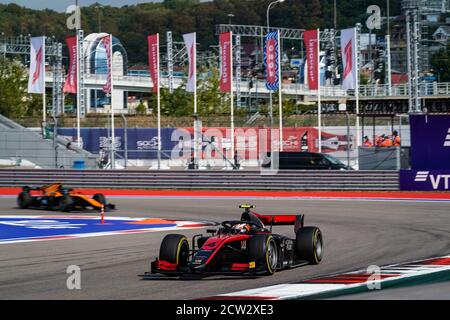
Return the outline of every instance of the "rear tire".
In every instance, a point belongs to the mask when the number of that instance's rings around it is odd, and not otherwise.
[[[32,203],[32,197],[29,192],[24,191],[19,194],[17,199],[17,203],[20,209],[27,209]]]
[[[276,270],[278,262],[278,250],[276,242],[272,235],[254,235],[249,242],[249,254],[250,262],[256,262],[257,266],[263,265],[264,269],[264,273],[267,275],[273,275]]]
[[[61,197],[60,202],[60,210],[63,212],[69,212],[73,209],[74,203],[74,201],[72,197],[68,195],[65,195]]]
[[[188,266],[189,258],[189,245],[188,240],[185,236],[177,234],[168,234],[163,240],[161,244],[159,256],[159,260],[168,262],[173,264],[177,264],[177,266],[186,267]]]
[[[307,261],[309,264],[316,265],[320,263],[322,259],[323,253],[323,241],[322,234],[319,228],[315,227],[305,227],[298,230],[296,236],[296,251],[298,259]]]

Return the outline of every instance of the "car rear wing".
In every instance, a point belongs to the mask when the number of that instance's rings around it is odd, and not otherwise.
[[[253,205],[241,205],[240,208],[245,209],[245,213],[251,213],[261,221],[264,225],[269,226],[286,226],[291,225],[295,226],[295,233],[298,229],[303,228],[304,224],[304,215],[300,214],[301,215],[265,215],[259,214],[250,210],[256,207]]]
[[[290,225],[294,225],[296,221],[298,216],[294,215],[263,215],[253,212],[251,213],[255,214],[265,225],[271,225],[269,224],[281,226]]]

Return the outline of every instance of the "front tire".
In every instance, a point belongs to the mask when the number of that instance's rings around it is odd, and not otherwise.
[[[24,191],[19,194],[17,199],[17,203],[20,209],[27,209],[32,203],[32,197],[29,192]]]
[[[188,240],[185,236],[176,234],[168,234],[163,240],[161,244],[159,256],[159,260],[164,261],[175,264],[179,267],[187,267],[189,260],[189,245]]]
[[[250,262],[256,262],[256,266],[263,266],[264,271],[265,275],[273,275],[277,269],[278,259],[278,250],[276,242],[272,235],[254,235],[249,242],[249,254]]]
[[[305,227],[298,230],[296,236],[296,251],[298,259],[307,261],[309,264],[316,265],[320,263],[322,259],[323,253],[323,241],[322,234],[319,228],[315,227]]]
[[[60,203],[60,210],[63,212],[70,212],[73,208],[74,204],[74,200],[71,196],[67,195],[63,195],[65,196],[62,196],[59,203]]]
[[[106,199],[104,195],[100,193],[96,193],[98,194],[94,194],[93,199],[98,202],[105,206],[106,208],[107,201],[106,203]]]
[[[58,202],[57,198],[53,196],[49,196],[47,200],[47,208],[48,210],[53,211],[58,209]]]

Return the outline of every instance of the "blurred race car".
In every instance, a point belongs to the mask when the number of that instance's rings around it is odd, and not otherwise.
[[[184,235],[172,234],[165,236],[160,247],[159,257],[151,263],[151,273],[172,276],[197,275],[201,276],[218,275],[271,275],[280,270],[298,267],[308,264],[316,265],[321,262],[323,253],[323,241],[321,231],[316,227],[304,227],[304,215],[261,215],[252,211],[254,205],[241,205],[240,208],[245,210],[239,221],[223,221],[219,230],[208,230],[209,236],[197,235],[192,238],[191,249],[188,240]],[[272,233],[272,226],[289,225],[294,226],[294,238]]]
[[[79,192],[76,192],[72,189],[63,187],[60,183],[55,183],[50,185],[39,187],[23,187],[17,198],[17,203],[20,209],[34,208],[37,209],[59,210],[65,212],[89,208],[89,207],[100,211],[103,206],[105,210],[110,210],[115,209],[115,205],[107,203],[105,196],[101,193],[95,194],[92,198]]]

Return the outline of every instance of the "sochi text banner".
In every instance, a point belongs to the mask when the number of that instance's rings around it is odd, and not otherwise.
[[[107,79],[106,83],[103,88],[103,92],[107,93],[111,93],[112,86],[111,85],[112,70],[111,55],[111,36],[110,35],[103,37],[102,42],[102,43],[106,51],[107,69],[108,67],[107,75]]]
[[[226,93],[231,92],[232,86],[232,75],[233,77],[232,68],[232,36],[231,32],[226,33],[220,33],[220,45],[221,63],[220,90]]]
[[[148,50],[149,48],[148,57],[149,69],[152,81],[153,81],[153,92],[158,92],[159,82],[159,34],[154,34],[156,35],[149,35],[148,38]]]
[[[45,75],[45,37],[32,37],[30,45],[30,71],[28,85],[28,93],[37,93],[41,94],[44,93],[45,87],[44,79]]]
[[[356,51],[356,28],[349,28],[341,31],[341,43],[342,57],[343,67],[342,84],[342,88],[346,90],[351,89],[356,89],[357,74]]]
[[[319,77],[318,70],[319,64],[318,57],[319,31],[316,29],[312,30],[308,30],[304,32],[304,40],[306,49],[307,59],[307,73],[308,85],[310,90],[318,90],[319,84]]]
[[[278,31],[268,33],[266,36],[264,52],[264,59],[266,74],[266,85],[267,89],[273,91],[278,90],[279,86],[279,80],[278,71],[279,67],[278,62],[279,49],[278,38]]]
[[[69,67],[67,77],[63,89],[65,93],[70,93],[77,94],[77,36],[70,36],[66,38],[66,42],[69,52]]]
[[[189,61],[189,68],[188,81],[186,87],[186,91],[189,92],[195,92],[196,88],[196,37],[196,33],[192,33],[188,34],[182,35],[187,49]]]

